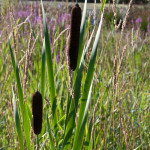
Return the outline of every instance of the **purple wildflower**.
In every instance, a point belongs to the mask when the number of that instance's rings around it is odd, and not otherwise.
[[[132,18],[131,23],[134,24],[134,20]]]
[[[143,22],[142,21],[141,17],[137,18],[135,22],[136,22],[136,24]]]

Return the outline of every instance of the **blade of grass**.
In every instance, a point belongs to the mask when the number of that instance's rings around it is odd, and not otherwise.
[[[84,146],[85,144],[84,148],[85,146],[85,150],[88,150],[89,148],[91,135],[92,127],[92,123],[93,119],[92,117],[89,123],[88,134],[87,132],[86,140]]]
[[[29,105],[29,101],[27,104],[26,102],[26,106],[28,114],[28,116],[31,123],[32,121],[32,113]]]
[[[17,106],[14,93],[13,88],[12,90],[13,98],[14,110],[14,114],[16,126],[18,136],[20,147],[20,149],[24,149],[23,140],[22,131],[19,117]]]

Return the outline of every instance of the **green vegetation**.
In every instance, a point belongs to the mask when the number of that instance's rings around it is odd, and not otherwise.
[[[92,24],[93,15],[87,14],[87,1],[85,0],[82,16],[77,67],[74,72],[69,70],[67,59],[69,33],[70,15],[65,6],[60,6],[53,8],[49,5],[37,4],[23,4],[10,3],[9,7],[6,5],[1,6],[0,21],[0,92],[1,96],[0,107],[0,149],[58,149],[90,150],[103,149],[149,149],[150,145],[150,116],[150,38],[149,21],[147,17],[145,20],[138,19],[133,21],[131,26],[125,26],[124,31],[115,29],[114,23],[112,18],[114,14],[103,11],[106,1],[104,0],[102,6],[97,15],[97,20]],[[33,133],[32,124],[32,94],[38,90],[41,93],[43,101],[42,131],[38,136]]]

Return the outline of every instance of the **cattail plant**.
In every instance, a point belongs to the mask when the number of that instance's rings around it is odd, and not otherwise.
[[[40,92],[38,91],[37,91],[33,94],[32,99],[32,116],[33,114],[32,123],[33,129],[35,134],[37,135],[41,133],[42,125],[42,96]]]
[[[72,9],[71,12],[71,23],[70,34],[69,49],[68,48],[69,54],[69,63],[70,69],[74,71],[76,69],[77,63],[78,54],[79,44],[80,32],[81,16],[81,9],[77,3]]]

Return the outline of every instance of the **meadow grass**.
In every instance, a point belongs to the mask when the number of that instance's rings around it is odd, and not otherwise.
[[[149,20],[144,25],[144,30],[146,25],[146,31],[141,30],[143,25],[140,19],[127,20],[127,24],[124,24],[124,30],[122,31],[114,25],[113,20],[106,22],[107,18],[107,11],[102,9],[105,4],[104,0],[102,6],[97,15],[97,20],[93,21],[92,11],[87,15],[87,4],[85,0],[84,8],[82,10],[82,18],[80,30],[80,37],[77,67],[74,72],[70,70],[67,60],[67,54],[69,39],[70,11],[66,12],[67,9],[65,5],[60,5],[55,8],[38,3],[27,4],[23,3],[18,4],[11,2],[9,6],[5,3],[1,4],[0,9],[0,80],[0,92],[1,96],[0,111],[0,149],[72,149],[76,150],[83,149],[89,150],[104,149],[149,149],[150,145],[149,141],[150,137],[150,75],[150,30],[148,30]],[[31,106],[33,93],[37,90],[41,92],[43,100],[43,108],[42,131],[37,137],[32,130],[32,113]]]

